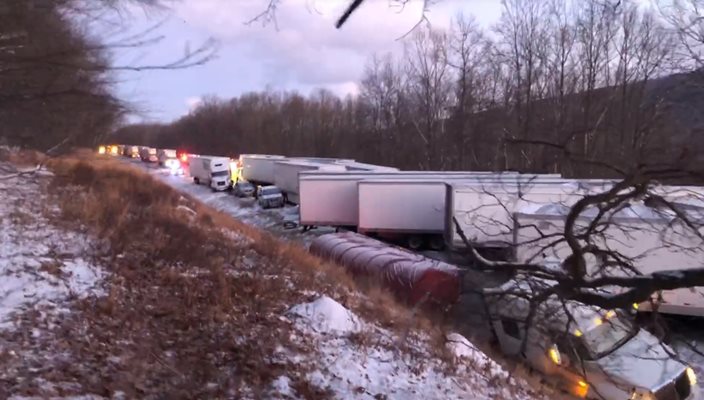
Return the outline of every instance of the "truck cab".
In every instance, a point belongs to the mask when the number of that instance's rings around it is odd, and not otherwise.
[[[698,398],[697,378],[694,370],[677,359],[672,349],[648,332],[635,326],[628,310],[608,310],[551,297],[537,307],[531,323],[526,325],[531,307],[531,292],[549,282],[528,278],[518,278],[509,281],[500,287],[486,290],[485,294],[493,331],[501,349],[505,354],[521,359],[546,375],[559,387],[579,398],[601,399],[686,400]]]

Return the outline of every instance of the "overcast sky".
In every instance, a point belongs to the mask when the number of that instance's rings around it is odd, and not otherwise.
[[[140,118],[155,121],[170,121],[188,112],[203,96],[212,95],[228,98],[250,91],[262,90],[266,88],[296,90],[306,94],[315,87],[325,87],[340,95],[354,93],[368,57],[373,54],[400,50],[401,44],[397,39],[414,26],[422,14],[422,0],[410,0],[405,9],[389,8],[389,0],[367,0],[342,29],[335,29],[334,22],[350,0],[283,0],[276,13],[277,25],[244,24],[265,9],[269,0],[180,0],[167,10],[144,12],[134,11],[127,16],[132,32],[137,32],[163,22],[154,35],[163,35],[164,39],[157,46],[118,53],[115,58],[116,65],[160,64],[173,60],[212,37],[219,43],[217,58],[204,65],[180,71],[156,71],[120,74],[118,88],[123,97],[136,103],[145,113]],[[435,27],[446,27],[457,13],[471,14],[483,25],[488,26],[498,19],[501,9],[500,0],[443,0],[432,7],[428,17]]]

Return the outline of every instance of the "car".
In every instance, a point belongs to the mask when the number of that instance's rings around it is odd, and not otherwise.
[[[294,229],[299,226],[299,215],[297,214],[288,214],[284,216],[282,223],[284,229]]]
[[[259,188],[258,195],[258,202],[261,207],[265,209],[270,208],[279,208],[283,207],[285,202],[284,197],[280,189],[273,185],[268,186],[264,186]]]
[[[254,196],[256,190],[254,185],[248,182],[237,182],[233,187],[233,192],[235,196],[240,197],[249,197]]]

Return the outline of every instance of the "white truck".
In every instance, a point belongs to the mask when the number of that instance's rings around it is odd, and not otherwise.
[[[157,156],[158,162],[160,166],[167,166],[167,160],[177,160],[177,153],[175,149],[159,149],[157,152]]]
[[[564,182],[562,178],[550,176],[511,174],[489,174],[463,177],[450,177],[398,180],[365,180],[358,183],[359,208],[358,215],[358,232],[394,239],[413,249],[428,247],[434,250],[441,250],[444,246],[444,234],[446,226],[446,183],[462,184],[472,189],[518,187],[526,189],[535,185],[556,182]],[[491,199],[497,198],[491,195]]]
[[[194,183],[206,185],[214,191],[224,191],[231,188],[231,182],[230,159],[227,157],[203,156],[191,156],[189,164],[189,173],[193,179]]]
[[[305,227],[320,226],[327,226],[356,229],[358,221],[358,182],[373,179],[394,179],[398,180],[452,178],[461,178],[479,175],[491,175],[491,172],[440,172],[417,171],[352,172],[336,173],[313,171],[299,173],[299,190],[300,224]]]
[[[373,236],[378,236],[401,241],[410,248],[416,250],[427,246],[434,250],[439,250],[443,248],[443,242],[445,207],[445,180],[436,181],[416,179],[403,181],[385,180],[366,180],[358,182],[358,221],[357,226],[358,232]]]
[[[445,244],[452,249],[463,249],[465,244],[457,232],[454,220],[456,219],[465,236],[478,247],[489,248],[507,248],[514,245],[514,213],[521,209],[540,207],[547,204],[572,205],[586,194],[610,187],[611,182],[598,180],[580,181],[561,179],[542,178],[523,182],[481,182],[476,184],[458,183],[447,183],[446,188]]]
[[[241,178],[257,186],[266,185],[271,185],[275,183],[275,174],[274,169],[276,162],[285,160],[285,157],[278,155],[240,154],[239,163],[241,170],[240,174]]]
[[[335,163],[339,164],[344,165],[348,171],[357,172],[365,171],[384,172],[393,172],[398,171],[398,168],[391,167],[358,162],[354,161],[340,160]]]
[[[695,224],[699,232],[695,232],[669,210],[650,208],[638,202],[629,207],[602,219],[605,223],[599,227],[601,233],[590,237],[594,244],[617,253],[625,260],[629,260],[633,268],[642,274],[682,269],[701,268],[704,257],[704,208],[692,207],[685,211],[689,220]],[[554,205],[538,207],[520,209],[515,215],[516,231],[514,237],[516,262],[541,263],[564,260],[572,253],[565,243],[551,245],[550,241],[563,232],[567,208]],[[652,299],[639,305],[639,311],[652,311],[653,304],[660,313],[703,317],[704,313],[704,286],[659,292]],[[585,228],[596,217],[596,210],[592,209],[581,214],[576,223],[577,229]],[[587,259],[589,272],[594,273],[605,261],[591,256]],[[613,269],[608,274],[621,276],[625,271]]]
[[[621,310],[606,310],[571,301],[561,301],[554,296],[541,303],[536,309],[532,325],[525,324],[533,306],[531,299],[541,290],[554,283],[519,276],[499,287],[484,290],[487,307],[493,330],[502,351],[509,356],[522,359],[533,368],[545,374],[559,386],[574,396],[580,398],[611,400],[636,399],[647,400],[693,400],[698,397],[697,377],[694,370],[677,359],[672,349],[647,331],[640,329],[633,323],[629,312]]]
[[[151,147],[150,147],[145,146],[141,147],[139,151],[139,155],[140,159],[144,162],[156,163],[158,160],[157,154],[157,150],[156,149]]]
[[[274,175],[274,183],[284,194],[286,201],[295,204],[299,204],[299,173],[306,171],[346,172],[345,166],[328,163],[322,163],[302,160],[300,159],[288,159],[284,161],[275,162],[273,171]]]

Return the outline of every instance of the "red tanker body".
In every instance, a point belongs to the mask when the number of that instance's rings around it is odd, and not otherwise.
[[[377,278],[403,300],[411,304],[415,304],[427,298],[429,302],[444,306],[456,303],[460,292],[461,276],[460,269],[449,264],[428,258],[418,254],[351,232],[321,235],[313,241],[310,248],[311,253],[335,262],[346,268],[355,276],[372,276]]]

